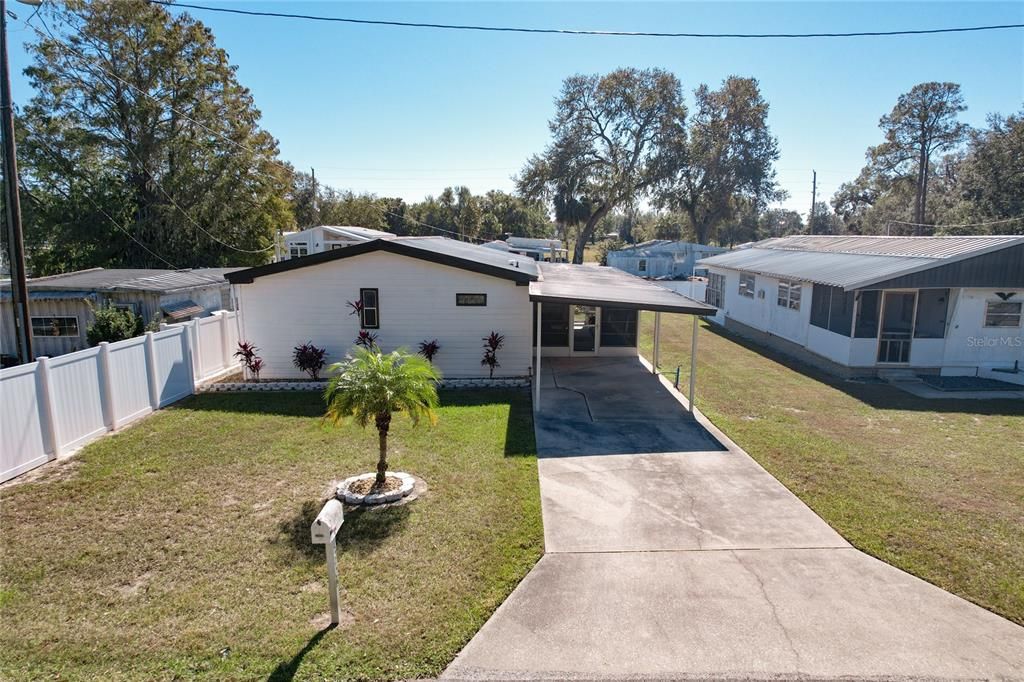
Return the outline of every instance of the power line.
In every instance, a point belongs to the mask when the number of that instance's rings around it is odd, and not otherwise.
[[[95,64],[96,67],[121,83],[153,101],[163,105],[184,119],[200,127],[221,139],[239,148],[247,151],[255,156],[259,156],[258,152],[247,146],[194,119],[146,91],[140,88],[99,64]],[[385,210],[385,212],[390,214],[443,233],[455,235],[468,240],[484,241],[484,240],[461,233],[444,229],[404,216]],[[68,43],[57,38],[40,15],[39,19],[51,39],[87,62],[90,61],[90,57],[72,46]],[[283,169],[291,175],[295,173],[294,169],[267,156],[266,161]]]
[[[226,7],[216,7],[176,2],[172,0],[147,0],[152,4],[165,6],[250,16],[308,20],[313,21],[364,25],[470,31],[597,36],[687,38],[785,39],[798,38],[832,38],[915,35],[972,32],[1024,28],[1024,24],[1011,24],[887,31],[799,33],[708,33],[686,32],[649,32],[637,31],[562,29],[436,23],[366,19],[250,10]]]

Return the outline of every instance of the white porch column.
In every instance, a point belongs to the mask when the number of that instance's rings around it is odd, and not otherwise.
[[[654,328],[652,372],[657,375],[659,365],[660,353],[660,312],[655,312]]]
[[[534,411],[539,413],[540,405],[541,362],[541,351],[542,347],[541,340],[541,325],[542,303],[538,301],[535,305],[536,315],[536,355],[534,375],[534,401]]]
[[[698,337],[699,319],[697,315],[693,315],[693,324],[691,348],[691,356],[689,384],[689,394],[688,398],[689,406],[689,410],[692,414],[694,407],[697,363],[697,345]]]

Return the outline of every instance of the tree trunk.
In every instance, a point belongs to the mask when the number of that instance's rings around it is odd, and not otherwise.
[[[915,226],[915,234],[919,234],[920,229],[919,225],[924,222],[924,196],[925,178],[927,174],[927,165],[928,161],[925,149],[922,145],[919,154],[917,189],[915,199],[915,209],[914,222],[919,224]]]
[[[584,227],[581,231],[577,239],[574,250],[573,261],[574,264],[582,264],[584,261],[584,254],[586,243],[593,234],[597,224],[612,208],[608,205],[603,205],[589,217]]]
[[[388,466],[387,457],[387,438],[392,415],[387,412],[382,412],[377,415],[375,421],[379,436],[379,456],[374,487],[378,487],[383,486],[386,478],[386,474]]]

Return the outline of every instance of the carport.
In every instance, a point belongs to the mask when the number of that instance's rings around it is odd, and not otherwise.
[[[698,316],[714,315],[717,309],[671,290],[614,268],[552,263],[539,263],[539,280],[529,283],[529,299],[535,306],[535,354],[533,395],[534,411],[541,411],[541,371],[543,350],[545,346],[543,308],[545,304],[558,304],[602,311],[633,311],[638,319],[639,311],[651,311],[655,313],[652,371],[656,373],[659,362],[660,340],[660,316],[662,312],[688,314],[693,315],[693,329],[689,392],[689,406],[692,411],[696,387],[696,364]],[[638,330],[634,329],[635,341],[633,347],[621,349],[633,353],[640,338]],[[570,321],[570,334],[574,334],[575,321]],[[598,323],[595,319],[594,331]]]

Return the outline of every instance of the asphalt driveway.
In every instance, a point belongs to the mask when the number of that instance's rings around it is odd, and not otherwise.
[[[702,416],[689,416],[672,393],[635,360],[549,360],[542,385],[542,411],[536,421],[546,554],[444,673],[448,679],[808,678],[994,678],[1024,679],[1024,629],[856,550]]]

